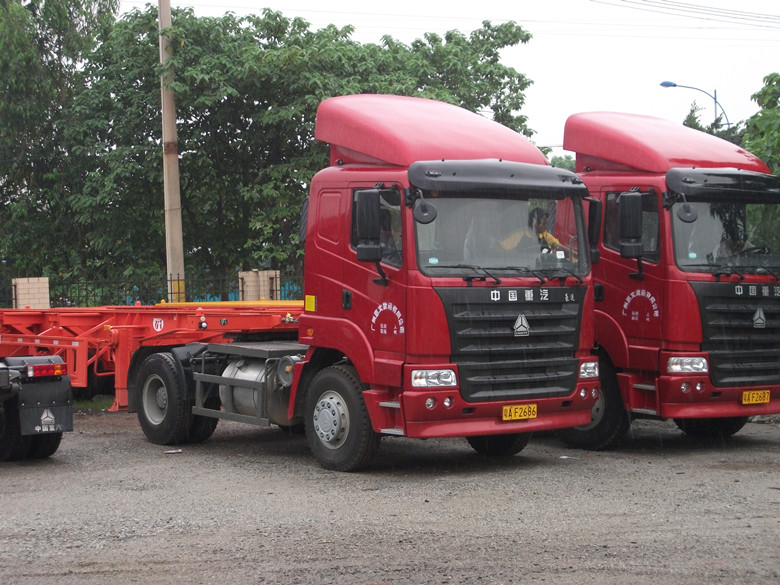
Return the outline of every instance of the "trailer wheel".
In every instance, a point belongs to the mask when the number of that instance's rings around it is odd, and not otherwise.
[[[516,454],[523,450],[527,445],[531,437],[531,433],[518,433],[516,434],[507,434],[476,436],[466,437],[468,444],[480,455],[491,457],[508,457]]]
[[[375,454],[379,446],[380,436],[373,431],[362,395],[362,385],[354,368],[346,366],[333,366],[324,369],[315,376],[306,395],[305,414],[306,435],[309,446],[314,456],[324,468],[339,471],[355,471],[365,467]]]
[[[614,446],[623,438],[630,428],[631,419],[623,404],[614,367],[608,359],[600,359],[601,392],[592,410],[592,418],[591,423],[582,426],[559,430],[559,435],[569,446],[591,450],[603,450]]]
[[[730,437],[739,431],[748,422],[748,417],[726,417],[724,418],[702,418],[698,419],[684,418],[677,418],[673,419],[678,428],[688,435],[699,437],[712,438],[726,438]]]
[[[54,454],[58,449],[60,445],[63,433],[47,433],[49,434],[36,435],[31,437],[32,441],[32,446],[29,453],[29,458],[34,459],[44,459]]]
[[[6,401],[0,408],[0,461],[13,461],[23,459],[27,457],[32,446],[32,437],[22,435],[20,423],[18,406],[13,398]]]
[[[147,357],[139,368],[138,381],[140,392],[138,419],[144,433],[151,442],[156,444],[167,445],[185,442],[189,431],[190,417],[188,411],[189,404],[186,398],[186,386],[173,355],[169,353],[156,353]]]

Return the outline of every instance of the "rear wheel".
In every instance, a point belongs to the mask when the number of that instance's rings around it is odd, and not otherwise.
[[[693,436],[712,438],[727,438],[738,432],[748,422],[748,417],[729,417],[725,418],[709,418],[693,419],[689,418],[685,419],[675,418],[674,422],[684,433]]]
[[[324,468],[339,471],[355,471],[367,466],[379,447],[380,436],[373,431],[362,395],[362,385],[354,368],[347,366],[333,366],[324,369],[315,376],[307,393],[305,409],[305,420],[307,441],[314,456]]]
[[[592,417],[591,424],[560,430],[558,435],[570,446],[591,450],[600,450],[610,448],[619,442],[629,430],[631,422],[630,414],[625,410],[622,400],[614,367],[608,359],[600,359],[601,392],[592,410]]]
[[[186,397],[186,385],[173,355],[169,353],[156,353],[147,357],[141,365],[138,375],[138,386],[140,390],[138,417],[140,425],[145,435],[152,443],[164,445],[183,443],[187,441],[190,430],[191,417],[188,411],[190,405]]]
[[[531,433],[519,433],[517,434],[508,434],[477,436],[467,437],[466,439],[469,444],[475,451],[481,455],[493,457],[506,457],[514,455],[523,450],[527,445],[531,437]]]
[[[29,457],[33,459],[44,459],[54,454],[58,449],[60,445],[63,433],[47,433],[49,434],[44,434],[32,436],[32,444]]]
[[[205,441],[211,437],[217,426],[219,419],[214,417],[210,417],[201,415],[192,415],[188,435],[189,441],[193,443],[200,443]],[[220,402],[218,397],[212,396],[205,402],[204,407],[218,411],[220,407]]]
[[[6,401],[0,407],[0,460],[5,461],[13,461],[23,459],[27,457],[33,445],[32,436],[22,436],[19,415],[19,409],[15,397]]]

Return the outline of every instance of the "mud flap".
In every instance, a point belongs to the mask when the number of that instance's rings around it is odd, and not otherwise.
[[[59,433],[73,431],[73,409],[72,392],[69,381],[66,377],[61,380],[57,381],[24,384],[18,396],[19,414],[22,435],[33,435],[47,433]]]

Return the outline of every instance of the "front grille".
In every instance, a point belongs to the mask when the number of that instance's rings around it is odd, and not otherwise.
[[[780,286],[736,283],[698,283],[690,283],[699,301],[703,334],[702,351],[709,353],[710,379],[716,387],[775,384],[780,383]]]
[[[579,341],[579,327],[582,305],[586,291],[585,287],[507,288],[460,287],[436,289],[448,315],[452,349],[451,361],[457,364],[462,397],[469,402],[530,399],[568,396],[575,389],[580,361],[575,356]]]

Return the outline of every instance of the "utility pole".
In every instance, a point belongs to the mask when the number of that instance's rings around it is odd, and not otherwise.
[[[166,249],[169,300],[173,302],[185,302],[184,262],[178,154],[175,101],[173,91],[165,87],[172,80],[169,75],[162,74],[161,79],[163,160]],[[159,0],[160,62],[164,67],[169,55],[169,39],[165,38],[161,31],[172,26],[170,0]]]

